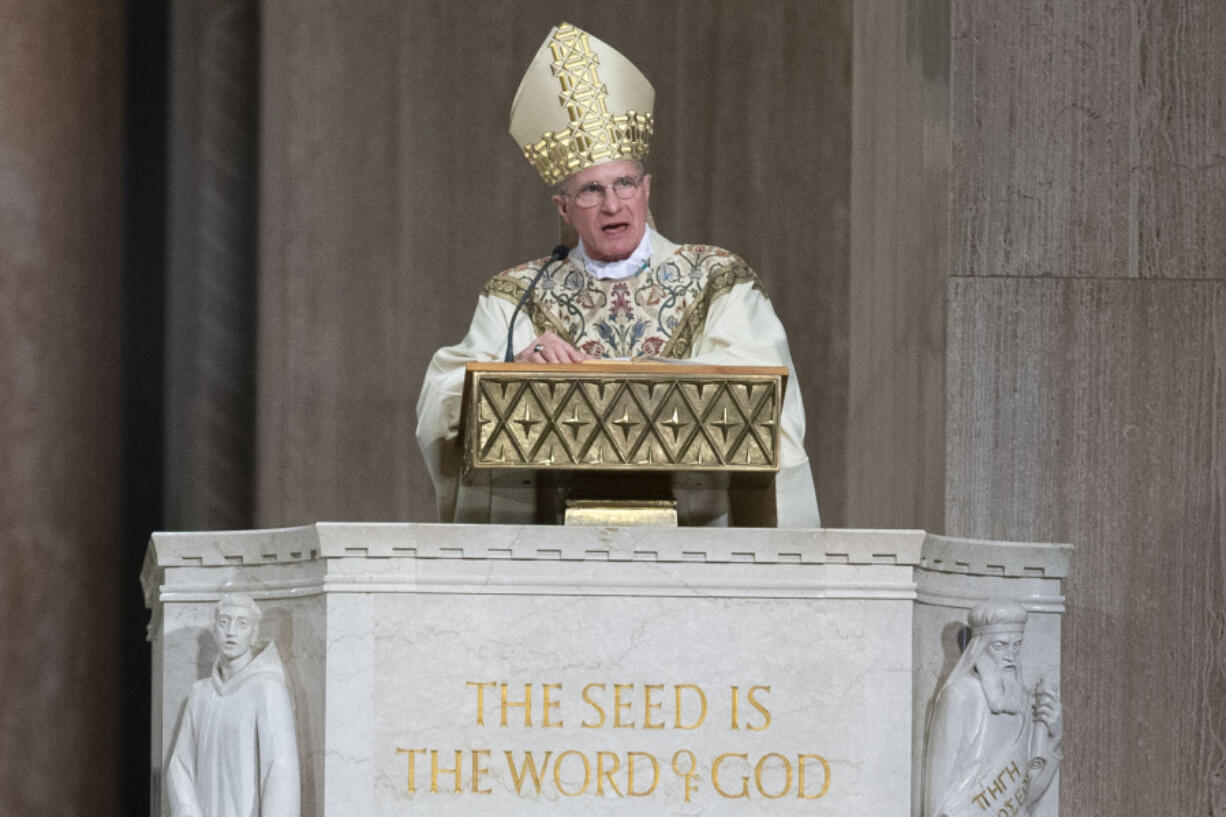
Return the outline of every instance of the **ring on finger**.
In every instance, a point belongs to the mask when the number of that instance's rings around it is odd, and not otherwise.
[[[534,353],[539,353],[545,349],[544,345],[539,343],[534,345],[533,349]]]

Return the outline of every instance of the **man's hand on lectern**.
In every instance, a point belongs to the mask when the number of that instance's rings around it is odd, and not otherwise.
[[[578,350],[552,332],[546,332],[536,338],[526,347],[516,355],[515,360],[519,362],[548,363],[578,363],[590,358],[590,356]]]

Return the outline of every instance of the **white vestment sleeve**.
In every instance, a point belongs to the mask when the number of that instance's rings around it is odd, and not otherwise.
[[[809,461],[803,447],[805,416],[798,379],[791,358],[784,329],[766,297],[749,282],[737,285],[729,292],[715,301],[708,314],[704,329],[693,349],[689,359],[694,362],[715,365],[787,366],[789,373],[781,420],[781,467],[776,479],[777,525],[782,528],[816,528],[821,526]]]
[[[434,486],[440,521],[450,522],[455,519],[456,499],[462,465],[462,454],[458,441],[460,407],[467,363],[476,361],[499,362],[504,358],[507,328],[515,305],[497,296],[481,296],[467,334],[458,345],[438,349],[427,370],[417,405],[417,439]],[[518,352],[536,337],[531,321],[522,311],[517,317],[513,351]]]

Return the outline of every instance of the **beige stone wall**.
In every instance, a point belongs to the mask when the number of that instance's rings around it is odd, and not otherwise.
[[[6,0],[0,4],[0,537],[3,551],[0,573],[0,686],[4,695],[0,718],[0,813],[12,815],[117,814],[120,682],[118,643],[121,299],[122,157],[122,2],[14,2]]]
[[[944,523],[944,288],[948,265],[949,111],[949,58],[948,3],[944,0],[891,0],[855,4],[850,208],[851,272],[847,308],[850,312],[845,471],[840,475],[847,506],[845,525],[859,527],[913,527],[940,532]]]
[[[1068,584],[1063,688],[1068,734],[1060,800],[1065,815],[1208,814],[1226,810],[1226,521],[1226,257],[1221,226],[1226,220],[1226,5],[1213,1],[1042,4],[1009,0],[898,0],[856,5],[852,183],[851,340],[847,465],[848,521],[857,525],[917,525],[959,536],[1070,542],[1077,546]]]
[[[1061,801],[1066,814],[1208,814],[1226,810],[1226,517],[1226,257],[1222,228],[1226,212],[1226,6],[1214,0],[1055,5],[954,0],[952,19],[952,100],[951,262],[949,290],[946,530],[957,535],[1069,541],[1080,547],[1069,576],[1064,688],[1069,735]]]

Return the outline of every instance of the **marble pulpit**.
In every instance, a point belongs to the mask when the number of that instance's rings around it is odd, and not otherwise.
[[[277,648],[292,706],[304,817],[523,815],[848,815],[924,817],[925,746],[938,688],[954,672],[971,633],[968,616],[985,602],[1005,606],[1006,625],[980,612],[974,636],[1019,673],[1027,689],[1058,690],[1063,587],[1072,548],[1064,545],[970,541],[905,530],[805,530],[321,523],[300,528],[220,533],[161,533],[153,535],[142,577],[151,614],[153,815],[171,814],[163,774],[183,725],[189,692],[218,662],[217,603],[238,593],[259,603],[259,640]],[[948,814],[1056,815],[1059,782],[1026,801],[1027,755],[1019,765],[966,774],[943,806]]]

